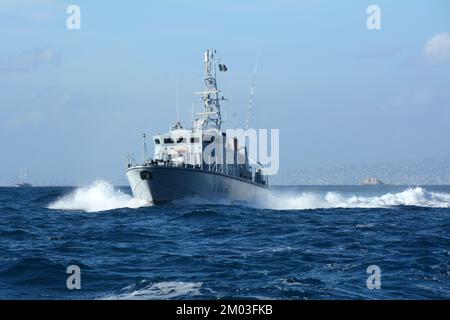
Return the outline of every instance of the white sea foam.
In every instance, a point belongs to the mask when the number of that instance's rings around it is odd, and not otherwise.
[[[96,181],[88,186],[78,188],[66,195],[65,195],[48,205],[48,209],[73,210],[82,210],[88,212],[95,212],[115,209],[128,207],[129,208],[136,208],[150,205],[150,203],[146,201],[134,198],[133,197],[114,188],[110,183],[103,181]]]
[[[295,250],[295,249],[289,246],[283,246],[279,247],[274,247],[258,250],[257,253],[263,253],[268,252],[272,253],[283,252],[288,251]]]
[[[338,192],[302,192],[298,194],[276,192],[272,192],[270,196],[255,202],[245,204],[253,207],[278,210],[312,209],[327,208],[366,208],[389,207],[402,205],[428,207],[450,208],[450,193],[431,192],[419,186],[395,193],[390,192],[377,196],[344,195]],[[96,181],[88,186],[79,188],[51,203],[47,208],[66,210],[82,210],[88,212],[95,212],[123,208],[136,208],[151,205],[148,201],[136,199],[114,188],[110,183],[103,181]],[[211,204],[233,204],[229,201],[218,201],[210,199],[206,200],[194,197],[175,201],[174,204],[190,204],[194,205]]]
[[[403,205],[411,206],[432,207],[437,207],[446,208],[450,207],[450,194],[446,193],[430,192],[420,187],[406,189],[405,191],[394,193],[389,193],[379,196],[358,196],[354,195],[346,196],[336,192],[328,192],[323,194],[312,192],[304,192],[296,195],[277,193],[272,193],[269,199],[265,199],[256,206],[278,210],[308,209],[327,208],[368,208],[387,207]]]
[[[129,286],[121,290],[125,292],[114,295],[109,295],[101,299],[108,300],[139,300],[162,299],[171,299],[179,296],[183,296],[187,295],[192,296],[196,296],[201,295],[200,289],[204,283],[200,282],[192,282],[170,281],[164,282],[154,283],[147,286],[137,290],[133,290],[134,286]]]

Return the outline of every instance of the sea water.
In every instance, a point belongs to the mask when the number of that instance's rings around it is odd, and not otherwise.
[[[88,186],[72,187],[0,188],[0,299],[306,299],[450,299],[450,186],[302,186],[274,187],[269,197],[253,203],[235,203],[224,200],[189,198],[157,206],[132,198],[129,187],[114,187],[105,181],[97,181]],[[67,285],[67,268],[72,265],[79,266],[81,288],[70,290]],[[380,289],[369,289],[367,267],[376,265],[379,269]]]

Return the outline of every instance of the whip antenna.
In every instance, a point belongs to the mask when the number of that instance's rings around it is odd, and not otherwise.
[[[249,124],[250,117],[252,104],[254,92],[256,76],[258,66],[258,62],[260,54],[259,51],[258,53],[255,64],[254,72],[253,76],[251,89],[250,93],[248,110],[246,124],[245,132],[247,132]]]
[[[178,76],[176,79],[176,105],[177,119],[177,123],[179,123],[179,100],[178,83]]]

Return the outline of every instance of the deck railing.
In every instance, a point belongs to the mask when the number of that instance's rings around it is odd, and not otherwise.
[[[187,168],[205,171],[210,172],[219,173],[233,176],[249,180],[264,185],[268,185],[268,178],[266,175],[262,175],[258,182],[255,178],[257,176],[251,171],[246,173],[238,170],[237,174],[233,174],[229,172],[229,165],[219,164],[213,163],[215,164],[190,164],[182,162],[176,162],[168,160],[167,161],[161,160],[153,160],[151,159],[141,165],[146,166],[171,167],[178,167]],[[135,165],[127,157],[127,169]]]

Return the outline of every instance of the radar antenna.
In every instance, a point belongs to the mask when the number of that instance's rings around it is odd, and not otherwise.
[[[222,122],[220,101],[227,100],[219,95],[221,91],[218,89],[216,77],[216,68],[219,67],[219,71],[226,71],[227,67],[225,65],[216,63],[216,50],[208,49],[205,53],[204,59],[205,67],[205,86],[204,91],[194,93],[197,94],[201,94],[204,107],[204,112],[198,114],[203,116],[202,129],[211,128],[215,128],[219,130],[221,129]]]

